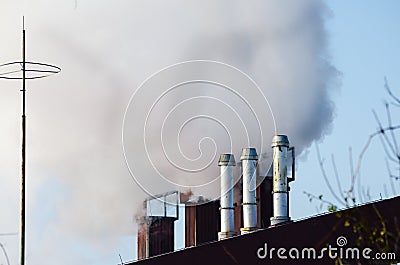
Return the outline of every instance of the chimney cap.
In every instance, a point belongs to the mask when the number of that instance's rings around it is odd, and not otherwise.
[[[258,160],[258,156],[255,148],[243,148],[242,151],[240,158],[240,160]]]
[[[289,147],[289,141],[287,136],[285,135],[275,135],[272,140],[272,145],[271,145],[272,147],[281,146]]]
[[[235,166],[236,164],[235,159],[233,154],[229,154],[225,153],[226,154],[221,154],[218,162],[218,166]]]

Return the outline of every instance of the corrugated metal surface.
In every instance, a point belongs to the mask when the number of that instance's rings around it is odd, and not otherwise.
[[[384,223],[388,239],[388,251],[393,252],[400,258],[400,242],[399,238],[400,218],[399,214],[400,204],[400,196],[392,199],[376,202],[358,207],[330,214],[319,216],[271,228],[260,230],[253,233],[207,244],[197,247],[184,249],[184,250],[144,260],[137,263],[143,265],[162,264],[187,265],[222,264],[226,265],[235,264],[272,264],[276,265],[283,264],[335,264],[335,260],[325,255],[323,259],[302,259],[298,260],[290,259],[278,259],[275,254],[272,259],[261,259],[257,257],[257,251],[267,243],[269,248],[277,248],[284,247],[288,249],[295,247],[299,249],[313,247],[317,249],[321,249],[329,244],[337,247],[337,237],[342,236],[347,238],[347,247],[355,246],[359,234],[355,233],[353,225],[346,225],[346,220],[358,220],[359,224],[371,229],[381,228]],[[375,260],[348,260],[347,262],[343,261],[343,264],[391,264],[387,261],[379,263]]]
[[[189,200],[192,193],[181,193],[181,202],[186,203],[185,212],[185,247],[196,246],[208,242],[216,240],[218,238],[217,234],[220,230],[220,220],[219,201],[211,202],[198,206],[189,204]],[[258,223],[258,228],[264,228],[270,226],[270,219],[273,215],[272,202],[272,177],[265,177],[263,182],[257,187],[257,199],[258,205],[257,209]],[[239,235],[243,226],[242,202],[243,194],[243,185],[241,177],[234,187],[234,206],[235,210],[234,215],[234,231]],[[215,235],[212,231],[216,231]]]
[[[149,232],[149,257],[161,254],[170,252],[174,250],[174,224],[175,218],[167,217],[151,217],[151,223],[149,227],[148,226]]]
[[[218,238],[218,233],[220,229],[220,215],[219,211],[220,203],[218,199],[217,201],[213,201],[206,204],[200,205],[196,207],[196,245],[197,245],[217,240]]]
[[[203,204],[191,206],[186,204],[185,211],[185,247],[196,246],[209,242],[214,241],[218,239],[218,234],[220,227],[219,200],[213,201]]]
[[[258,201],[258,208],[259,218],[258,227],[262,228],[266,228],[270,226],[270,219],[273,215],[273,208],[272,181],[272,177],[266,177],[262,183],[261,183],[257,189]]]
[[[190,206],[186,205],[185,208],[185,247],[189,247],[197,245],[196,244],[196,206]]]
[[[146,217],[144,221],[139,225],[138,238],[138,259],[143,259],[148,256],[150,257],[161,254],[171,252],[174,250],[174,221],[177,219],[170,217]]]

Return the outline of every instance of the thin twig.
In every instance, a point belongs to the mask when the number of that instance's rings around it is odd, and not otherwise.
[[[387,188],[386,184],[383,184],[383,186],[385,198],[388,198],[389,196],[387,189]]]
[[[350,168],[351,184],[349,192],[351,193],[352,197],[353,204],[355,204],[355,194],[354,189],[356,178],[357,177],[354,173],[354,165],[352,152],[352,148],[350,146],[349,148],[349,158]]]
[[[391,90],[386,77],[384,77],[384,84],[385,82],[384,86],[388,93],[392,98],[394,100],[399,104],[400,104],[400,98],[394,95]]]
[[[379,130],[381,134],[385,140],[390,149],[391,149],[392,153],[396,153],[394,146],[392,144],[388,138],[386,133],[385,133],[387,130],[384,130],[378,117],[375,111],[373,109],[372,111],[374,116],[379,126]],[[388,129],[393,127],[389,125]],[[390,129],[388,130],[390,131],[392,130]],[[388,154],[389,156],[389,153]]]
[[[359,177],[357,179],[357,193],[358,191],[359,202],[364,202],[363,197],[362,199],[361,187],[361,183],[360,178],[361,180],[361,174],[359,174]]]
[[[382,134],[379,134],[379,138],[381,142],[382,146],[387,157],[387,158],[393,162],[397,162],[397,159],[392,156],[390,151],[387,146],[386,142]]]
[[[340,179],[339,181],[339,176],[337,168],[335,161],[334,155],[332,153],[331,155],[331,159],[334,170],[335,177],[337,182],[338,188],[340,192],[343,192],[343,190],[341,186]]]
[[[328,187],[328,188],[333,196],[337,201],[345,206],[347,206],[347,202],[346,204],[341,198],[340,199],[334,191],[329,181],[323,165],[323,161],[321,158],[320,152],[318,146],[318,144],[314,145],[316,146],[317,154],[320,167],[322,174],[326,183]]]
[[[393,194],[394,197],[396,194],[396,192],[392,177],[393,176],[391,170],[387,159],[385,159],[386,166],[390,177],[389,177],[392,190]]]
[[[372,141],[373,138],[381,133],[382,129],[384,131],[391,129],[389,130],[395,130],[400,129],[400,125],[396,126],[392,126],[391,128],[383,128],[378,131],[374,133],[369,136],[367,141],[359,155],[358,159],[357,164],[354,175],[357,176],[359,172],[361,165],[362,160],[364,155]]]
[[[319,201],[326,204],[334,206],[336,205],[330,201],[323,199],[322,200],[322,196],[317,196],[313,194],[309,193],[305,191],[302,192],[308,196],[308,197]]]
[[[390,108],[388,103],[385,104],[386,108],[388,123],[389,128],[393,127],[392,126],[392,120],[391,115]],[[391,136],[392,136],[392,140],[394,144],[395,150],[397,157],[399,154],[399,149],[396,138],[394,134],[394,130],[390,130]]]

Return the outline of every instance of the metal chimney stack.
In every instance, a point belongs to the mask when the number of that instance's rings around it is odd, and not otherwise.
[[[271,225],[275,225],[286,222],[290,221],[288,203],[288,189],[287,166],[287,160],[289,145],[288,137],[285,135],[275,135],[272,140],[273,156],[273,217],[271,217]],[[293,167],[292,171],[295,169]],[[294,180],[293,178],[290,180]]]
[[[221,178],[220,216],[221,216],[221,230],[218,234],[218,240],[222,240],[237,235],[234,231],[234,193],[233,189],[234,185],[234,172],[235,160],[233,154],[221,154],[219,159],[218,166],[220,166]]]
[[[255,148],[243,148],[242,153],[240,158],[242,162],[243,186],[243,204],[242,202],[243,210],[243,228],[241,228],[241,235],[257,230],[257,213],[256,190],[256,172],[258,156]]]

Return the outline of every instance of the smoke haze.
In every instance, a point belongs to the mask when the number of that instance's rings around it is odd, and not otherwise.
[[[329,9],[320,1],[201,1],[188,3],[183,1],[120,1],[106,2],[92,1],[62,1],[43,0],[39,1],[7,1],[3,3],[0,27],[1,36],[0,63],[20,60],[21,18],[25,14],[27,34],[27,57],[29,61],[52,63],[62,68],[62,72],[54,77],[27,82],[27,127],[28,133],[27,160],[27,223],[27,258],[30,264],[114,264],[118,262],[118,250],[134,252],[133,241],[125,240],[135,233],[134,214],[141,209],[142,202],[147,196],[132,179],[125,164],[121,140],[123,116],[131,95],[147,77],[166,66],[183,61],[198,59],[219,61],[233,65],[251,76],[257,83],[268,100],[275,116],[278,133],[287,134],[291,143],[302,151],[329,132],[334,116],[334,105],[330,99],[330,93],[337,86],[339,73],[329,61],[325,21],[330,15]],[[1,211],[0,232],[17,232],[19,228],[19,175],[20,113],[19,82],[0,80],[0,207]],[[185,98],[202,95],[216,97],[236,107],[246,125],[246,129],[256,136],[250,144],[259,148],[260,134],[248,108],[241,105],[235,96],[213,86],[195,84],[191,90],[178,90],[159,105],[150,125],[151,131],[147,137],[159,137],[159,130],[168,112]],[[218,147],[216,154],[232,149],[238,162],[241,147],[247,142],[230,143],[221,127],[207,120],[185,126],[180,141],[184,154],[190,158],[197,158],[199,140],[205,136],[213,137]],[[176,144],[167,137],[175,138],[179,122],[196,113],[229,113],[230,109],[222,107],[214,101],[201,101],[185,107],[194,111],[186,115],[178,110],[166,126],[166,139],[172,149]],[[18,237],[1,238],[5,242],[13,263],[18,262]],[[204,157],[196,167],[211,159],[215,149],[209,140],[201,144]],[[147,185],[155,184],[159,192],[167,191],[175,186],[157,186],[159,179],[144,170],[140,175],[149,179]],[[150,142],[149,149],[156,159],[164,159],[159,145]],[[131,159],[140,163],[148,159],[144,153],[130,149]],[[269,150],[273,126],[268,122],[263,148]],[[219,173],[215,160],[202,176],[215,176]],[[233,121],[224,120],[233,136],[241,125]],[[242,87],[244,96],[249,96],[249,102],[257,102],[257,94],[246,94],[246,88]],[[132,146],[143,140],[143,135],[131,135]],[[161,165],[162,173],[169,174],[169,163]],[[149,88],[142,98],[152,101]],[[177,175],[186,184],[194,183],[182,176]],[[150,108],[144,102],[133,107]],[[211,192],[211,197],[218,189],[218,181]],[[263,101],[257,109],[268,106]],[[135,126],[135,120],[130,120],[130,126]],[[271,116],[260,117],[269,121]]]

